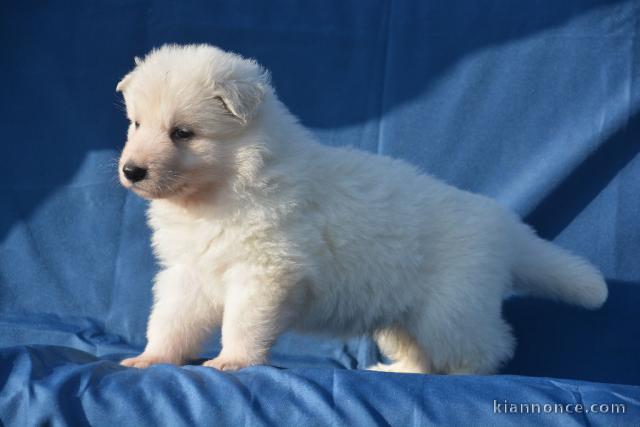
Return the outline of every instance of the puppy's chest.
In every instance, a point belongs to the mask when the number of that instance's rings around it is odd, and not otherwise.
[[[205,274],[213,274],[224,266],[233,262],[234,254],[241,252],[237,247],[240,240],[232,228],[216,222],[199,220],[179,219],[166,220],[159,218],[152,221],[154,251],[160,262],[166,266],[180,264],[189,266]]]

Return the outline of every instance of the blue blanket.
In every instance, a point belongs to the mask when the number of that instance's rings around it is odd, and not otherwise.
[[[190,425],[197,424],[250,425],[640,425],[640,88],[640,0],[569,0],[508,1],[436,0],[310,0],[302,2],[249,0],[242,2],[116,0],[104,3],[55,1],[36,6],[27,2],[0,3],[0,160],[0,425]],[[133,57],[168,42],[183,43],[206,42],[253,57],[270,69],[280,97],[326,145],[347,145],[405,159],[432,174],[462,188],[492,196],[522,215],[541,235],[589,259],[603,271],[610,286],[610,299],[601,311],[592,312],[536,299],[514,298],[505,303],[505,313],[520,342],[514,359],[499,376],[467,377],[373,373],[360,369],[381,358],[373,343],[363,337],[346,342],[287,334],[275,346],[270,366],[251,367],[236,373],[222,373],[193,364],[185,367],[156,366],[146,370],[124,369],[115,362],[142,350],[151,297],[151,280],[156,270],[144,218],[145,202],[118,186],[115,165],[128,126],[114,85],[133,65]],[[220,348],[214,336],[201,357],[213,356]]]

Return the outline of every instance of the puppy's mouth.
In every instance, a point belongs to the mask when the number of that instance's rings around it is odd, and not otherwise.
[[[170,188],[168,188],[161,186],[157,186],[141,185],[141,183],[135,183],[128,188],[138,195],[146,199],[152,200],[155,199],[164,199],[174,197],[182,194],[185,185],[176,186],[175,185]]]
[[[139,185],[133,184],[128,187],[128,188],[135,193],[140,196],[146,199],[153,199],[160,198],[160,193],[159,195],[157,191],[152,191],[144,188]]]
[[[126,188],[132,191],[141,197],[149,200],[169,198],[179,195],[184,191],[186,185],[172,180],[168,183],[166,180],[149,178],[136,182],[131,182],[120,174],[120,178],[121,184]]]

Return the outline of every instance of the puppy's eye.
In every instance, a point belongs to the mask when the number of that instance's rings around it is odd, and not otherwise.
[[[173,141],[183,141],[189,139],[194,136],[194,132],[184,129],[179,128],[175,128],[170,131],[170,136]]]
[[[137,130],[139,128],[140,124],[138,121],[134,121],[134,126]]]

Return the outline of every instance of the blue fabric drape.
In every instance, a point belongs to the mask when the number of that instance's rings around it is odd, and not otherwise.
[[[0,6],[0,280],[0,422],[7,425],[191,425],[199,423],[237,425],[361,425],[389,423],[395,425],[640,425],[640,115],[639,0],[423,1],[368,0],[248,1],[241,2],[117,0],[108,2],[3,2]],[[151,301],[150,286],[155,269],[144,219],[145,202],[118,186],[114,165],[125,138],[126,120],[114,85],[133,65],[133,57],[168,42],[213,44],[255,58],[270,70],[279,96],[326,145],[347,145],[405,159],[431,174],[463,188],[492,196],[521,214],[541,235],[589,259],[606,274],[611,299],[596,313],[540,300],[515,298],[505,303],[505,313],[520,342],[514,360],[496,377],[451,377],[381,374],[357,371],[380,357],[368,339],[340,341],[287,334],[276,344],[271,365],[225,374],[195,366],[157,366],[143,372],[121,368],[114,361],[141,350]],[[494,414],[493,400],[521,403],[626,403],[626,414]],[[204,355],[213,355],[220,348],[214,336]]]

